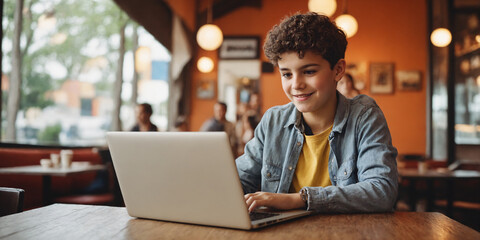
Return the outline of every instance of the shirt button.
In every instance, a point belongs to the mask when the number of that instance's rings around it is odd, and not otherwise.
[[[266,175],[267,177],[271,177],[271,173],[268,172]]]
[[[297,142],[297,146],[300,146],[301,144],[301,142]]]
[[[336,176],[334,174],[334,180],[336,180]]]
[[[290,166],[287,168],[291,171],[293,168],[294,167]]]
[[[347,175],[347,172],[345,170],[344,175]]]

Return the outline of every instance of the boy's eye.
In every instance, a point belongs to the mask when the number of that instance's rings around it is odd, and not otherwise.
[[[304,73],[305,74],[309,75],[312,74],[316,73],[316,71],[314,70],[305,70]]]
[[[291,77],[292,74],[290,73],[282,73],[282,77],[287,78]]]

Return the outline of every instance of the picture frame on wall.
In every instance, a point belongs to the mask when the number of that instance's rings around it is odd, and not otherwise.
[[[225,36],[222,44],[219,49],[219,58],[224,60],[231,59],[258,59],[260,54],[259,49],[260,37],[256,36]]]
[[[394,63],[370,63],[370,92],[373,94],[392,94],[394,91]]]
[[[213,99],[215,96],[215,85],[216,85],[215,81],[211,80],[200,80],[197,85],[196,92],[197,98],[200,99]]]
[[[400,71],[396,71],[396,89],[400,91],[421,91],[422,89],[422,76],[421,71],[415,70],[398,70]]]

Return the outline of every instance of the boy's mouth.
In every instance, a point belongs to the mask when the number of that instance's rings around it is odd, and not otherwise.
[[[312,93],[305,94],[301,94],[291,95],[298,101],[304,101],[308,99],[312,94],[313,96],[313,91]]]

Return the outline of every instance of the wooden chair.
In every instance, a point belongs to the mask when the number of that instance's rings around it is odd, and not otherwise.
[[[23,210],[24,190],[22,189],[14,188],[0,187],[0,217],[3,216],[16,213],[22,212]]]

